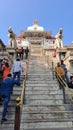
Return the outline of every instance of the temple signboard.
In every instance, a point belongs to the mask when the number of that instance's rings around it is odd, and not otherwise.
[[[43,38],[35,37],[31,38],[28,38],[28,40],[30,43],[33,42],[37,43],[38,42],[42,42],[43,40]]]

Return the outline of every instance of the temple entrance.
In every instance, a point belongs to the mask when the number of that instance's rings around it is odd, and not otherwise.
[[[41,42],[32,42],[34,43],[30,43],[30,55],[38,56],[42,56],[42,47]]]

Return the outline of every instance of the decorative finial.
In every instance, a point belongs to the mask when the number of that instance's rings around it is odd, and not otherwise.
[[[36,20],[34,20],[33,24],[36,25],[38,25],[38,21]]]

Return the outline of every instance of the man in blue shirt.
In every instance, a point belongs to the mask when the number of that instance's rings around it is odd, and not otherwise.
[[[8,77],[2,81],[2,83],[0,89],[0,94],[4,99],[4,108],[3,109],[1,122],[2,124],[5,120],[6,121],[8,120],[5,118],[8,106],[9,100],[10,102],[10,97],[12,93],[14,84],[17,84],[19,86],[20,85],[19,81],[14,79],[14,77],[13,79],[11,74],[8,74]]]

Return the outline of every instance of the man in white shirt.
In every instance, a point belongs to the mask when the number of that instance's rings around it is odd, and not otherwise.
[[[23,72],[23,67],[21,62],[20,59],[21,58],[17,58],[15,62],[14,61],[12,69],[13,75],[14,80],[17,76],[17,79],[20,83],[20,75],[22,70]]]

